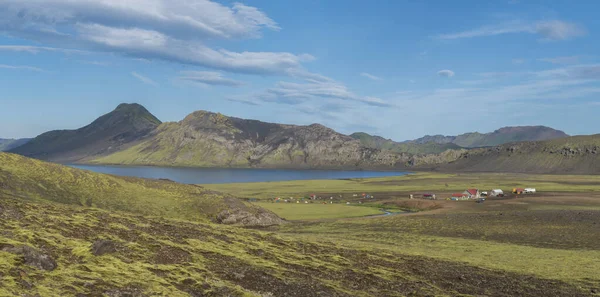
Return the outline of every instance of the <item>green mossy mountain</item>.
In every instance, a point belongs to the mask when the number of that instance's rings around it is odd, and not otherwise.
[[[0,151],[8,151],[23,145],[31,140],[30,138],[16,139],[1,139],[0,137]]]
[[[489,133],[478,133],[480,132],[467,133],[456,136],[447,136],[439,135],[427,136],[404,143],[426,144],[430,143],[445,144],[454,144],[461,147],[468,148],[473,148],[495,146],[513,142],[530,141],[538,141],[549,140],[567,137],[570,136],[562,131],[543,126],[517,126],[513,127],[504,127]]]
[[[113,211],[125,211],[142,215],[166,217],[198,221],[207,221],[246,225],[270,225],[280,223],[280,219],[270,212],[246,203],[234,197],[205,189],[199,186],[181,184],[170,181],[112,176],[33,159],[10,153],[0,153],[0,194],[35,202],[54,202],[64,204],[98,208]]]
[[[415,142],[398,142],[378,136],[371,135],[363,132],[358,132],[350,135],[352,138],[360,140],[362,144],[368,147],[401,153],[405,153],[417,155],[428,154],[438,154],[448,150],[459,150],[463,148],[450,142],[446,143],[430,142],[419,143]]]
[[[85,127],[75,130],[57,130],[44,133],[25,144],[9,151],[22,155],[39,159],[60,162],[79,162],[85,159],[109,154],[121,150],[129,144],[144,138],[152,131],[162,123],[140,104],[121,104],[113,111],[104,115]]]
[[[261,121],[241,119],[204,111],[196,111],[179,122],[163,123],[145,139],[126,149],[91,161],[91,163],[181,166],[224,167],[295,168],[350,169],[377,168],[388,169],[405,167],[411,156],[363,146],[359,141],[318,124],[302,126],[267,123]]]

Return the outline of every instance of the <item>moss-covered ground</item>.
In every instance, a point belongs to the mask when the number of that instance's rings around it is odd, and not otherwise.
[[[230,207],[223,195],[200,187],[157,181],[113,177],[32,160],[8,154],[0,154],[0,265],[0,296],[395,296],[598,296],[600,289],[600,215],[597,176],[549,177],[488,175],[479,180],[475,176],[419,174],[404,178],[339,181],[319,181],[287,183],[288,193],[339,193],[336,205],[256,203],[281,212],[289,212],[299,220],[265,229],[252,229],[216,224],[211,219],[215,203],[219,209]],[[446,191],[477,186],[491,188],[524,185],[544,189],[534,196],[489,200],[484,203],[413,200],[404,197],[407,192]],[[353,211],[375,212],[383,206],[390,208],[423,210],[416,213],[364,218],[339,218]],[[248,190],[234,184],[229,190],[243,197],[243,190],[267,197],[284,191],[286,182],[268,188],[263,184],[245,184]],[[358,206],[353,193],[374,193],[376,198]],[[320,191],[315,185],[330,185],[329,191]],[[40,265],[50,259],[55,265]],[[568,193],[559,191],[569,184]]]

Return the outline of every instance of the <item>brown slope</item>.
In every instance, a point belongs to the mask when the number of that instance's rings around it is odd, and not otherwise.
[[[77,130],[59,130],[43,133],[26,144],[11,150],[11,152],[34,158],[58,162],[76,162],[86,158],[109,154],[120,150],[128,144],[143,138],[161,123],[158,119],[142,106],[138,104],[121,104],[113,111],[100,117],[90,124]]]

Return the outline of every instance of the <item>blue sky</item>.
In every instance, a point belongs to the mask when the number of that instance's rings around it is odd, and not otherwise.
[[[454,135],[472,131],[489,132],[503,126],[520,125],[547,125],[572,134],[600,134],[600,40],[597,34],[600,30],[600,1],[490,1],[484,5],[481,1],[318,1],[314,0],[292,1],[249,0],[242,2],[195,0],[4,0],[0,5],[0,138],[31,137],[52,129],[69,129],[81,127],[125,101],[141,103],[163,121],[179,121],[194,110],[208,110],[238,117],[293,124],[321,123],[344,133],[363,131],[398,140],[412,139],[428,134]]]

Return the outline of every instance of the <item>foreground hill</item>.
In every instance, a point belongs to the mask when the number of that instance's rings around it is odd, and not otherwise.
[[[484,134],[476,132],[472,133],[467,133],[456,136],[445,136],[441,135],[427,136],[407,142],[410,143],[423,144],[430,143],[447,144],[451,143],[461,147],[470,148],[493,146],[501,145],[507,143],[525,141],[538,141],[562,138],[570,136],[562,131],[543,126],[518,126],[514,127],[504,127],[493,132]]]
[[[441,170],[454,171],[505,172],[551,173],[600,174],[600,134],[587,136],[577,136],[545,141],[512,143],[489,148],[476,149],[463,152],[456,161],[438,166]]]
[[[0,137],[0,151],[7,151],[13,149],[22,145],[30,141],[32,139],[27,138],[19,139],[1,139]]]
[[[95,163],[191,166],[286,168],[338,168],[350,169],[373,168],[397,168],[406,166],[410,156],[363,146],[359,141],[318,124],[303,126],[277,124],[231,117],[204,111],[196,111],[178,123],[163,123],[146,138],[134,146],[107,156],[91,160]]]
[[[52,202],[98,208],[115,211],[126,211],[138,214],[201,221],[209,221],[249,225],[269,225],[279,223],[279,219],[272,213],[246,204],[237,199],[193,185],[185,185],[166,181],[110,176],[27,158],[14,154],[0,153],[0,194],[23,199],[29,201]]]
[[[159,120],[139,104],[121,104],[113,111],[104,115],[85,127],[75,130],[62,130],[52,131],[42,134],[25,144],[12,150],[12,152],[34,158],[58,162],[76,162],[90,157],[109,154],[113,152],[118,151],[130,143],[144,138],[147,134],[161,124]]]
[[[241,297],[288,296],[292,297],[319,296],[349,297],[356,296],[589,296],[589,286],[574,285],[563,281],[473,266],[460,262],[452,262],[419,256],[405,255],[384,249],[359,247],[327,241],[318,243],[299,238],[283,237],[277,234],[200,222],[190,222],[53,203],[49,204],[32,203],[0,193],[0,262],[0,296],[140,296],[182,296],[230,296]]]
[[[368,147],[401,153],[416,154],[438,154],[450,149],[455,150],[463,149],[459,146],[450,142],[445,143],[432,141],[430,142],[398,142],[378,136],[371,135],[363,132],[358,132],[350,135],[352,138],[360,140],[362,144]]]

